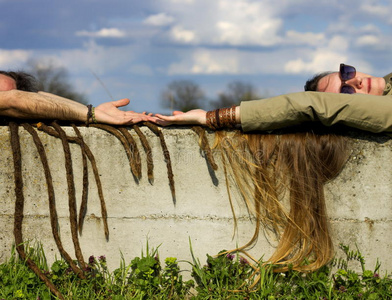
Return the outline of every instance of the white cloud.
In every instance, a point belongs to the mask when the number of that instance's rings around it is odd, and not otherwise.
[[[390,17],[391,8],[390,6],[382,5],[377,5],[373,3],[371,4],[366,3],[360,6],[360,10],[361,10],[367,14],[371,14],[376,16],[379,17]]]
[[[22,50],[8,50],[0,49],[0,68],[4,69],[8,69],[15,68],[19,67],[27,61],[31,55],[32,51]]]
[[[359,32],[362,33],[367,33],[369,34],[374,33],[378,33],[376,34],[380,33],[380,28],[373,24],[367,24],[359,28]]]
[[[331,35],[342,34],[350,39],[358,34],[375,33],[380,30],[380,26],[366,19],[361,22],[361,17],[366,6],[359,7],[360,3],[354,8],[347,10],[346,5],[333,0],[332,7],[330,1],[320,1],[316,3],[306,0],[293,2],[284,0],[219,0],[213,1],[207,0],[185,1],[161,0],[157,8],[161,13],[148,17],[145,22],[159,25],[172,26],[168,28],[163,28],[161,32],[154,36],[161,40],[168,37],[172,41],[183,44],[188,44],[196,46],[216,46],[245,47],[252,46],[263,47],[286,46],[300,46],[325,47]],[[320,23],[315,24],[314,29],[311,23],[301,22],[299,18],[305,19],[310,13],[314,19],[320,17]],[[383,7],[373,6],[373,14],[382,14]],[[286,16],[294,19],[294,27]],[[302,9],[312,4],[311,10]],[[351,21],[359,19],[359,25]],[[333,14],[333,21],[328,17]],[[301,28],[303,23],[308,26]]]
[[[165,13],[160,13],[158,14],[152,15],[146,18],[143,23],[154,26],[166,26],[174,22],[174,18]]]
[[[287,62],[285,66],[285,72],[295,74],[312,73],[316,73],[325,71],[329,71],[333,69],[333,66],[336,66],[336,70],[341,62],[347,61],[347,57],[341,54],[330,51],[325,50],[321,50],[316,52],[311,59],[306,61],[302,58],[295,59]]]
[[[283,40],[275,34],[278,31],[282,24],[281,20],[276,19],[272,19],[263,23],[255,24],[239,24],[235,22],[231,22],[221,21],[216,24],[217,28],[217,37],[216,41],[220,44],[224,44],[237,46],[244,45],[250,45],[271,46],[279,43]]]
[[[349,39],[347,36],[337,35],[331,38],[328,44],[328,49],[339,52],[345,52],[348,50],[349,46]]]
[[[177,42],[186,43],[186,44],[195,42],[196,38],[196,35],[194,31],[184,29],[180,26],[176,26],[172,28],[171,33],[172,38]]]
[[[184,50],[180,55],[179,61],[170,65],[167,71],[168,75],[203,74],[225,74],[238,75],[242,74],[246,75],[257,74],[280,74],[284,72],[284,60],[280,59],[283,57],[293,57],[296,55],[289,49],[283,49],[282,51],[266,52],[259,52],[234,49],[211,49],[200,48],[193,50],[191,54],[187,52],[191,50]]]
[[[172,16],[175,20],[175,24],[171,24],[171,28],[167,30],[172,41],[188,44],[208,45],[213,46],[271,46],[282,43],[283,39],[280,33],[283,27],[283,20],[277,14],[274,2],[273,0],[254,1],[252,0],[218,0],[214,1],[202,0],[187,2],[187,5],[178,5],[169,0],[162,0],[161,4],[158,9],[164,12],[166,16]],[[162,31],[161,35],[155,35],[161,39],[166,35]]]
[[[307,73],[316,73],[336,69],[339,64],[343,62],[347,62],[348,57],[348,51],[349,45],[346,39],[342,36],[333,36],[326,47],[320,47],[313,51],[306,59],[301,57],[287,61],[284,68],[285,72],[294,74]]]
[[[216,21],[211,28],[215,30],[213,40],[219,44],[238,45],[253,45],[270,46],[281,42],[282,40],[278,33],[283,24],[282,20],[276,16],[273,10],[273,5],[267,1],[259,2],[235,0],[220,0],[217,12]]]
[[[168,75],[189,74],[234,74],[238,72],[238,59],[236,56],[237,50],[218,50],[204,49],[200,48],[195,50],[194,50],[190,56],[186,53],[182,53],[183,58],[178,62],[171,64],[168,69]]]
[[[392,40],[380,34],[366,34],[361,36],[360,36],[356,39],[355,44],[357,47],[364,49],[362,50],[367,49],[367,51],[372,51],[368,54],[371,55],[375,55],[373,51],[377,51],[377,53],[381,53],[379,52],[386,51],[388,54],[392,48]]]
[[[117,28],[102,28],[101,30],[97,31],[80,31],[76,32],[76,36],[92,37],[101,38],[121,38],[126,36],[125,32]]]
[[[360,46],[375,46],[380,45],[380,41],[379,37],[372,35],[366,35],[359,37],[356,42],[357,45]]]
[[[219,57],[213,55],[208,51],[197,51],[193,57],[193,63],[190,70],[192,74],[211,74],[234,73],[238,73],[238,67],[236,59],[234,55],[223,55]]]

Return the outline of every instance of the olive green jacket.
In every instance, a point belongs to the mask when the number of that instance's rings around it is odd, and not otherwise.
[[[265,131],[277,129],[300,124],[304,122],[315,121],[321,122],[324,126],[330,126],[336,124],[341,124],[367,131],[374,132],[392,132],[392,73],[385,77],[386,85],[383,96],[376,96],[364,94],[342,94],[318,92],[303,92],[288,94],[270,98],[258,100],[241,102],[240,107],[241,124],[243,131],[253,131],[258,130]]]

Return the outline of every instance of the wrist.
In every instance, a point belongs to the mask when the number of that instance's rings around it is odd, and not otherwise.
[[[207,122],[207,112],[205,111],[203,111],[203,113],[199,121],[200,123],[200,125],[205,125],[207,124],[206,120]]]
[[[95,111],[95,107],[91,104],[87,105],[87,107],[86,122],[86,126],[89,126],[90,123],[92,123],[96,124],[97,122]]]
[[[237,110],[237,106],[233,106],[229,108],[223,108],[210,111],[207,112],[205,116],[205,125],[214,130],[226,128],[232,128],[236,127],[237,121],[236,114]]]
[[[240,110],[240,106],[236,106],[235,111],[235,120],[236,124],[241,124],[241,119]]]

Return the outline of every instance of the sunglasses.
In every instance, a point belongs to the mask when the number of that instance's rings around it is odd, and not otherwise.
[[[340,89],[340,93],[348,94],[352,94],[356,93],[355,88],[351,86],[346,84],[346,81],[355,78],[356,74],[356,69],[352,66],[341,63],[340,65],[339,74],[340,78],[342,81],[342,85]]]

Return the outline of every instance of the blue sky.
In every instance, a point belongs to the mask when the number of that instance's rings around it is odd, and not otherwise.
[[[260,94],[273,95],[301,91],[305,80],[314,73],[329,70],[336,70],[341,62],[354,65],[360,71],[382,76],[392,71],[389,61],[392,53],[392,3],[388,0],[236,0],[107,0],[0,0],[0,70],[23,69],[30,59],[51,60],[55,65],[67,67],[73,85],[95,105],[111,99],[94,74],[98,76],[115,100],[126,97],[131,99],[130,109],[137,111],[168,112],[160,106],[160,94],[170,81],[181,79],[191,80],[199,84],[212,101],[231,81],[240,80],[254,85]]]

